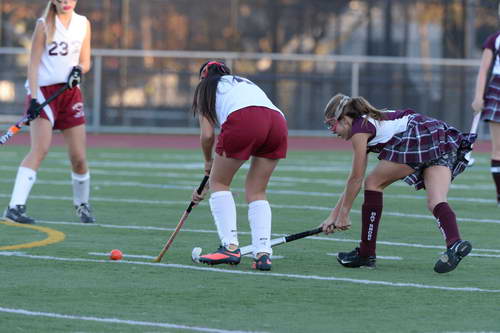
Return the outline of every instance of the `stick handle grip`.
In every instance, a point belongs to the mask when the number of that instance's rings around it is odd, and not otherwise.
[[[475,134],[477,134],[478,127],[481,114],[480,112],[479,112],[475,114],[473,120],[470,131],[470,133]]]
[[[275,247],[275,246],[296,240],[307,237],[313,235],[318,234],[322,232],[322,227],[317,228],[298,233],[290,235],[284,237],[276,238],[271,240],[271,247]],[[249,245],[241,248],[240,247],[241,255],[246,255],[252,253],[253,249],[253,245]]]
[[[313,235],[318,234],[322,232],[322,227],[318,227],[318,228],[313,229],[298,233],[290,235],[285,237],[286,242],[288,242],[296,240],[307,237]]]
[[[16,124],[11,126],[4,135],[0,137],[0,144],[4,144],[13,136],[30,120],[28,116],[24,116],[21,120],[19,120]],[[40,111],[47,105],[69,88],[70,87],[66,84],[58,90],[55,94],[50,97],[40,105],[36,110]]]
[[[202,192],[205,186],[208,181],[209,177],[208,175],[205,175],[197,190],[198,195],[200,195]],[[192,200],[188,207],[186,211],[189,213],[190,213],[195,204]]]

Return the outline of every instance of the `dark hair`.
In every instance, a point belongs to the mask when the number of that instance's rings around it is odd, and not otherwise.
[[[326,118],[334,118],[339,119],[344,116],[348,116],[354,119],[359,118],[366,115],[376,120],[383,120],[383,115],[381,110],[377,109],[370,104],[367,100],[362,97],[351,97],[341,94],[337,94],[331,98],[324,110],[324,114]]]
[[[215,107],[217,87],[220,80],[223,75],[230,75],[231,71],[224,63],[215,61],[206,61],[200,68],[199,73],[200,81],[197,86],[195,91],[191,111],[192,109],[193,114],[199,113],[208,119],[213,124],[217,124],[217,119]]]

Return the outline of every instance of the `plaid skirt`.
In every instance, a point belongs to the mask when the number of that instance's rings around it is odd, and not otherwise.
[[[487,88],[485,96],[484,106],[483,110],[481,114],[481,119],[487,122],[491,121],[500,123],[500,75],[494,75],[493,78]]]
[[[452,175],[452,180],[459,174],[464,171],[467,166],[468,162],[465,155],[472,150],[472,145],[477,138],[477,134],[463,133],[442,121],[438,120],[419,114],[410,115],[406,131],[397,134],[389,140],[379,152],[378,159],[391,161],[397,163],[406,164],[415,169],[414,173],[404,178],[405,182],[413,186],[418,190],[424,188],[423,171],[428,167],[435,165],[444,165],[450,168]]]

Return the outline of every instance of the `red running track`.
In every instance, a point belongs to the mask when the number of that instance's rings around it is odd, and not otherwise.
[[[186,149],[200,149],[199,136],[195,135],[156,135],[114,134],[87,134],[88,147],[119,148],[163,148]],[[289,150],[301,150],[324,151],[347,150],[351,150],[351,143],[335,137],[289,137]],[[29,133],[20,133],[12,138],[7,144],[10,145],[29,145]],[[478,141],[474,147],[474,151],[479,152],[491,152],[491,141]],[[53,141],[53,146],[64,146],[64,141],[62,135],[54,132]]]

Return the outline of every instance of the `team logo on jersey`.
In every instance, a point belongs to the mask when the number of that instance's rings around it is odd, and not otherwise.
[[[82,42],[77,40],[72,40],[70,44],[70,50],[72,54],[79,55],[80,53]]]
[[[75,118],[79,118],[84,117],[84,105],[82,102],[78,102],[73,105],[72,108],[75,113],[73,117]]]

